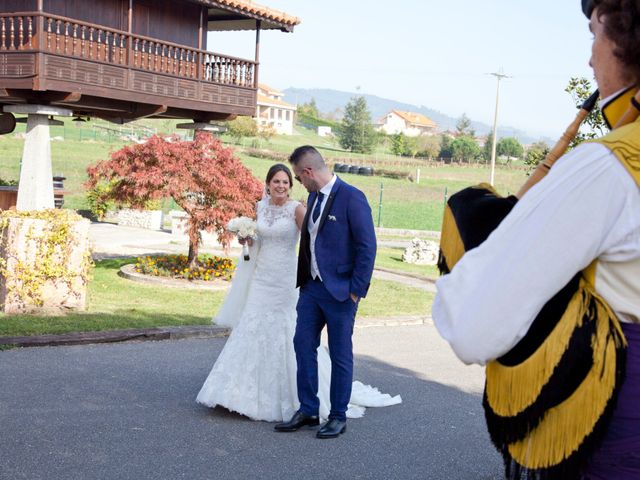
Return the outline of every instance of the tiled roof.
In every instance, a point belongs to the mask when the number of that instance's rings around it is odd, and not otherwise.
[[[251,0],[218,0],[222,3],[238,9],[264,17],[268,19],[293,26],[300,24],[300,19],[294,16],[289,15],[283,12],[253,3]]]
[[[393,110],[393,112],[411,124],[428,127],[436,127],[437,125],[435,122],[423,115],[418,113],[402,111],[397,110]]]
[[[259,93],[258,92],[257,99],[257,104],[259,105],[274,106],[286,109],[294,110],[298,109],[293,105],[288,103],[281,100],[268,97]]]
[[[294,26],[298,25],[301,21],[299,18],[271,8],[257,4],[250,0],[190,0],[205,5],[212,8],[219,8],[225,10],[247,15],[259,19],[264,20],[281,28],[292,31]]]
[[[267,85],[263,83],[258,83],[258,88],[270,94],[278,95],[279,96],[284,96],[283,92],[282,92]]]

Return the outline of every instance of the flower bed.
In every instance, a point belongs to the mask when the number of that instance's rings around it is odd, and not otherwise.
[[[187,255],[165,255],[163,256],[153,256],[139,257],[135,265],[135,271],[141,273],[148,275],[190,280],[200,280],[211,281],[217,279],[230,280],[235,269],[234,263],[230,258],[205,255],[199,257],[197,266],[193,268],[189,268]]]

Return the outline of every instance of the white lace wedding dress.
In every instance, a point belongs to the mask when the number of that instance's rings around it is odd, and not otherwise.
[[[296,387],[296,360],[293,343],[296,321],[296,305],[299,290],[295,288],[297,264],[296,249],[299,234],[295,221],[295,212],[298,202],[290,201],[282,206],[271,205],[268,197],[258,203],[257,240],[250,250],[251,261],[246,262],[241,258],[230,291],[214,321],[234,328],[197,397],[197,402],[210,407],[221,406],[256,420],[275,421],[289,420],[299,406]],[[354,382],[347,416],[353,418],[362,416],[366,407],[394,405],[401,402],[400,395],[392,397],[360,382]],[[322,345],[318,350],[320,415],[324,419],[329,415],[329,390],[331,366],[327,349]]]

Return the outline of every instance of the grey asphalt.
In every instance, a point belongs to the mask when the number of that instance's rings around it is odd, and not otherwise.
[[[169,230],[155,230],[117,225],[112,223],[100,222],[92,222],[89,228],[89,237],[92,247],[94,259],[122,256],[135,256],[153,254],[185,254],[188,250],[188,241],[185,235],[173,235]],[[222,248],[208,235],[201,245],[201,253],[223,253]]]
[[[272,479],[495,479],[502,478],[500,458],[488,441],[481,406],[481,394],[484,377],[482,367],[461,365],[430,323],[420,325],[360,328],[354,332],[355,378],[403,398],[402,405],[368,410],[363,418],[349,420],[347,433],[334,440],[317,440],[311,428],[292,433],[274,433],[272,423],[254,422],[220,408],[209,409],[194,403],[195,396],[223,346],[226,338],[35,348],[0,351],[0,479],[18,479]]]

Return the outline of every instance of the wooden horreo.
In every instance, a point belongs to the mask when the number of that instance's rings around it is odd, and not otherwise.
[[[208,122],[255,114],[258,82],[260,31],[266,29],[293,30],[299,19],[246,0],[0,0],[0,134],[10,133],[15,127],[15,114],[26,115],[26,130],[15,209],[27,213],[0,226],[0,267],[0,311],[21,312],[33,309],[83,309],[86,296],[86,278],[78,273],[71,282],[66,274],[61,282],[32,284],[37,265],[42,264],[43,247],[34,240],[38,232],[35,225],[43,232],[57,225],[56,217],[38,217],[38,211],[53,209],[55,203],[52,176],[49,126],[60,122],[52,117],[96,117],[119,123],[145,118],[192,119],[193,123],[182,125],[195,130],[213,128]],[[237,58],[210,50],[207,45],[207,31],[256,30],[255,56],[253,60]],[[72,220],[74,236],[70,242],[76,250],[58,255],[49,262],[55,268],[76,263],[84,265],[88,222]],[[5,209],[13,205],[1,204]]]
[[[238,115],[255,115],[258,75],[260,30],[277,29],[290,32],[300,21],[295,17],[243,0],[0,0],[0,106],[27,104],[49,105],[70,110],[77,116],[97,117],[120,123],[146,117],[191,119],[197,122],[231,119]],[[255,58],[251,60],[238,58],[209,50],[207,43],[207,31],[256,30]]]

